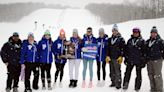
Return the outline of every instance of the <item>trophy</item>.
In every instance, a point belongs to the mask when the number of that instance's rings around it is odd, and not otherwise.
[[[60,58],[67,59],[74,59],[75,57],[75,45],[68,41],[67,41],[65,42],[64,43],[64,51],[62,55],[61,54]]]

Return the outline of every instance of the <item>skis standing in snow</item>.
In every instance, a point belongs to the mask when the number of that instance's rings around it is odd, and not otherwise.
[[[78,78],[79,72],[79,68],[81,60],[81,47],[82,41],[78,34],[78,30],[77,29],[73,29],[73,35],[70,39],[72,45],[70,49],[74,50],[72,52],[72,53],[75,58],[69,59],[69,70],[70,82],[69,86],[70,88],[74,88],[77,87]],[[75,74],[74,72],[75,70]]]
[[[32,88],[36,90],[40,87],[38,87],[39,75],[39,69],[38,54],[37,47],[37,43],[34,39],[34,35],[33,33],[29,33],[28,38],[28,39],[23,41],[23,43],[21,51],[21,58],[20,63],[22,68],[25,69],[25,91],[23,92],[32,92],[31,86],[30,84],[30,80],[31,72],[35,73],[34,74],[34,78],[32,87],[34,87]]]
[[[163,92],[163,86],[162,71],[161,73],[162,69],[164,54],[164,42],[160,37],[158,33],[158,31],[156,27],[153,27],[151,31],[151,33],[150,40],[149,38],[146,42],[147,50],[146,49],[147,55],[147,61],[148,59],[147,67],[148,75],[149,77],[151,90],[149,91],[154,92]]]
[[[53,44],[53,49],[52,49],[55,56],[55,62],[56,70],[55,74],[54,87],[56,86],[57,79],[60,72],[60,81],[59,86],[62,87],[63,85],[62,86],[62,81],[64,73],[64,70],[65,64],[67,60],[67,58],[65,58],[67,53],[67,49],[66,44],[67,40],[66,42],[65,32],[62,28],[60,31],[60,35],[57,39]],[[65,57],[61,57],[64,55],[65,55]]]
[[[126,65],[126,70],[123,83],[123,88],[124,90],[128,89],[128,87],[131,75],[132,70],[134,67],[135,65],[136,69],[136,73],[135,88],[136,91],[139,91],[142,83],[142,74],[141,76],[142,72],[141,74],[142,68],[146,67],[145,66],[145,42],[141,35],[141,30],[138,28],[134,28],[133,30],[133,34],[130,39],[129,39],[125,48],[125,56],[126,60],[124,61]]]
[[[41,41],[39,41],[38,48],[39,55],[39,59],[41,71],[42,88],[44,90],[46,89],[45,80],[45,76],[47,73],[46,79],[47,77],[48,90],[52,90],[51,83],[51,71],[50,73],[51,69],[51,66],[53,61],[52,54],[52,45],[53,43],[51,39],[51,35],[49,30],[46,30],[43,37]]]
[[[99,87],[103,87],[105,85],[106,73],[106,60],[105,62],[106,54],[107,46],[108,42],[107,44],[108,40],[108,37],[105,33],[103,28],[100,28],[99,31],[99,38],[97,38],[98,49],[98,53],[96,58],[97,64],[97,75],[98,81],[97,86]],[[103,75],[103,80],[101,83],[100,78],[101,74],[100,76],[101,72],[100,74],[101,69],[102,67]]]
[[[93,78],[93,64],[94,60],[92,59],[84,59],[84,55],[83,57],[83,80],[82,87],[85,88],[86,86],[86,81],[85,83],[86,78],[86,74],[87,68],[88,63],[89,63],[89,67],[90,77],[89,88],[92,88],[93,86],[92,80]],[[82,42],[82,46],[84,46],[90,44],[96,44],[97,42],[96,43],[96,39],[93,35],[92,32],[92,28],[90,27],[87,28],[87,33],[85,34],[83,39]]]
[[[112,33],[113,33],[111,37],[109,38],[108,42],[107,57],[107,61],[109,61],[110,65],[109,63],[110,67],[109,65],[110,69],[110,74],[111,82],[112,82],[110,86],[111,87],[117,87],[115,88],[120,89],[121,87],[122,80],[121,75],[121,64],[123,60],[123,52],[125,45],[125,41],[124,39],[118,31],[118,26],[116,24],[113,26]]]
[[[13,88],[13,92],[18,92],[18,88],[17,90],[18,86],[19,78],[21,70],[21,67],[19,62],[20,60],[21,45],[22,43],[20,39],[19,38],[19,34],[16,32],[15,31],[11,37],[10,37],[8,42],[4,44],[1,50],[1,54],[2,60],[5,64],[7,67],[7,72],[8,76],[7,79],[6,92],[11,92],[9,91]],[[12,86],[13,84],[13,87]]]

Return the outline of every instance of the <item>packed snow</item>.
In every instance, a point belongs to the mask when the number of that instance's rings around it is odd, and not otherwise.
[[[54,41],[57,37],[58,37],[60,28],[61,29],[62,27],[66,32],[67,40],[72,34],[72,29],[74,28],[78,28],[80,37],[83,37],[83,35],[86,31],[86,28],[90,26],[93,27],[93,32],[95,37],[98,37],[98,29],[102,27],[104,28],[106,33],[111,37],[111,33],[112,25],[102,25],[102,23],[99,18],[95,16],[88,11],[84,9],[63,9],[65,10],[57,9],[42,9],[34,12],[24,17],[19,21],[15,23],[0,23],[0,40],[0,47],[8,40],[9,36],[11,36],[13,32],[19,32],[21,40],[27,38],[27,34],[30,32],[34,32],[36,40],[39,41],[41,38],[45,30],[48,29],[51,31],[52,37]],[[92,91],[97,92],[103,91],[104,92],[122,92],[122,90],[118,90],[114,88],[110,88],[109,86],[111,82],[110,83],[109,72],[109,66],[107,63],[106,71],[107,69],[106,84],[104,87],[98,87],[96,86],[97,82],[97,73],[96,62],[94,62],[94,87],[90,89],[91,88],[84,88],[86,89],[81,88],[82,80],[82,71],[83,67],[81,62],[79,79],[78,86],[77,88],[73,89],[68,88],[69,81],[68,64],[66,64],[64,77],[63,80],[63,88],[56,87],[51,91],[42,91],[41,88],[42,85],[40,80],[39,85],[40,89],[37,91],[34,90],[33,92],[61,92],[65,91],[70,92],[88,92]],[[149,37],[152,26],[157,26],[159,33],[163,39],[164,37],[164,33],[163,35],[164,27],[164,18],[160,18],[162,19],[139,20],[133,21],[129,21],[122,23],[118,24],[120,32],[122,35],[126,40],[127,41],[130,37],[132,32],[131,31],[133,27],[139,27],[142,31],[142,35],[144,39],[148,39]],[[7,73],[5,64],[1,63],[0,61],[0,66],[1,70],[0,75],[0,84],[1,82],[0,88],[0,92],[5,92]],[[142,76],[143,80],[141,90],[140,92],[149,92],[150,87],[149,86],[149,81],[146,68],[144,68],[142,72]],[[126,92],[134,92],[135,71],[135,69],[134,68],[132,75],[130,83],[129,88]],[[19,86],[19,92],[23,92],[24,90],[24,82],[20,81]],[[52,76],[52,82],[53,84],[55,69],[56,71],[54,64],[53,64],[51,72]],[[125,67],[123,63],[122,66],[122,77],[124,77]],[[87,76],[87,83],[89,83],[89,73]],[[34,24],[34,21],[37,21],[37,25]],[[44,28],[43,24],[45,24]],[[164,72],[164,67],[163,70]]]

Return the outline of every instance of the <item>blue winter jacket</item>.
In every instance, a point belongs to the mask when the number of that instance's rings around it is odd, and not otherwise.
[[[47,64],[51,64],[53,62],[52,53],[52,43],[53,43],[50,38],[49,40],[43,37],[41,41],[39,41],[38,46],[39,58],[39,62],[42,63]]]
[[[71,37],[70,40],[74,45],[75,43],[75,57],[76,59],[80,59],[81,57],[81,50],[82,44],[80,39],[78,38]]]
[[[29,40],[24,40],[23,43],[21,50],[21,55],[20,64],[23,64],[27,62],[34,63],[38,62],[38,55],[37,46],[37,42],[34,42],[34,44],[31,44],[27,41]]]
[[[83,37],[82,44],[82,46],[85,46],[85,44],[90,44],[87,42],[91,41],[91,43],[95,43],[96,45],[97,41],[96,39],[93,35],[87,36],[86,33]]]
[[[53,46],[53,50],[52,50],[55,56],[55,62],[58,63],[65,64],[66,63],[66,59],[60,59],[57,57],[65,53],[65,47],[64,42],[67,40],[63,40],[58,37],[57,40],[54,41]]]
[[[106,34],[102,39],[100,36],[97,40],[98,46],[98,52],[96,60],[99,62],[105,62],[106,55],[107,51],[106,52],[107,48],[108,44],[107,46],[108,42],[108,37]]]

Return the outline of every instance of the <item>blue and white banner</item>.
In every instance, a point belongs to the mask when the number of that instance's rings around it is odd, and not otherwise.
[[[82,55],[83,59],[92,60],[96,59],[96,56],[98,52],[97,48],[98,50],[97,46],[98,48],[97,44],[87,44],[82,48],[83,56]]]

